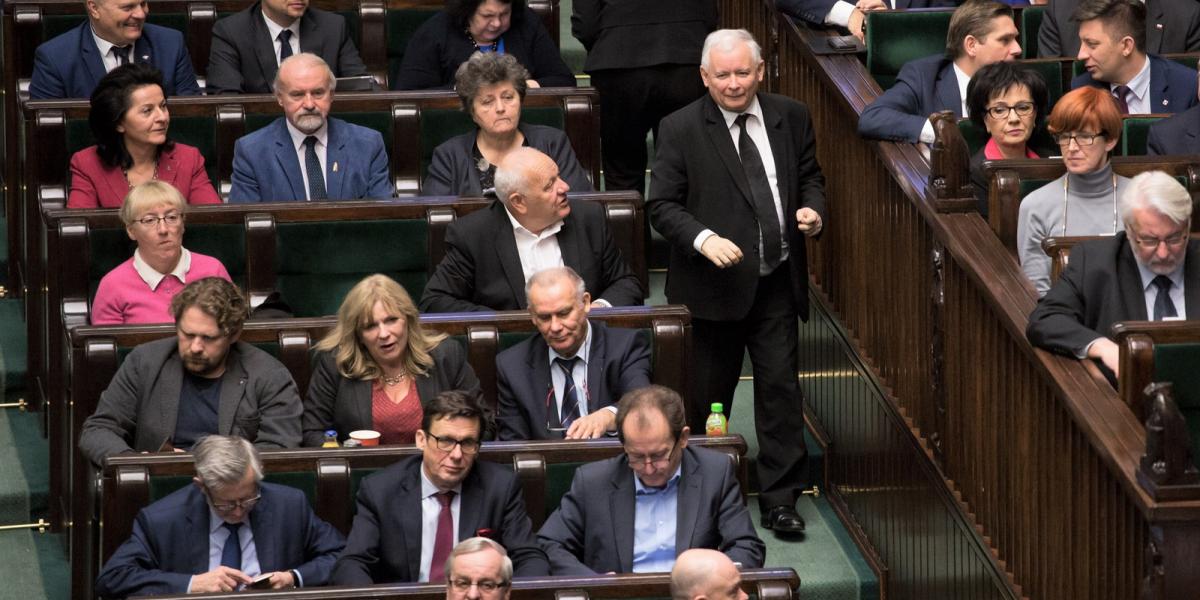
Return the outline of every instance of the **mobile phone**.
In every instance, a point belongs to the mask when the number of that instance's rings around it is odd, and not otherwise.
[[[252,580],[252,582],[245,587],[251,589],[269,589],[271,585],[272,574],[269,573],[260,575]]]
[[[830,47],[837,50],[851,50],[857,48],[857,39],[853,36],[835,36],[827,38],[827,42]]]

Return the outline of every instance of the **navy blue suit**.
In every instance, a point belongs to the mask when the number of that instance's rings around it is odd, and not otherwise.
[[[305,201],[306,196],[300,162],[287,127],[285,118],[281,117],[270,124],[239,139],[235,146],[230,203],[246,203],[288,201]],[[390,182],[388,158],[381,135],[376,131],[333,118],[328,118],[328,144],[324,177],[328,198],[332,200],[385,199],[395,197],[394,188]]]
[[[1152,155],[1172,155],[1195,154],[1200,153],[1200,105],[1189,109],[1172,117],[1156,122],[1150,126],[1147,142],[1147,154]]]
[[[952,61],[939,54],[907,62],[901,69],[895,85],[886,91],[867,107],[860,116],[857,132],[865,138],[897,141],[918,142],[921,131],[930,114],[945,110],[950,110],[962,117],[962,100]]]
[[[105,598],[157,594],[184,594],[192,576],[209,571],[210,510],[202,493],[195,485],[187,485],[141,510],[134,523],[132,537],[121,545],[105,565],[96,583],[97,593]],[[315,515],[302,492],[289,487],[264,482],[260,484],[261,498],[248,517],[262,574],[296,569],[306,587],[328,584],[337,555],[344,546],[344,538],[336,529]]]
[[[30,95],[32,99],[88,98],[99,81],[106,73],[101,55],[93,37],[89,19],[85,19],[82,24],[39,45],[35,54],[35,64],[30,85]],[[134,49],[133,61],[141,63],[149,63],[163,73],[164,95],[200,95],[200,91],[182,33],[175,30],[146,23]]]
[[[1169,113],[1182,112],[1197,105],[1197,71],[1171,60],[1148,54],[1150,62],[1150,113]],[[1089,72],[1085,72],[1073,79],[1070,88],[1075,89],[1089,85],[1109,91],[1109,83],[1095,80]]]
[[[839,0],[776,0],[776,7],[784,13],[816,25],[824,25],[825,17]],[[953,0],[896,0],[895,9],[942,7],[955,7],[958,3]]]

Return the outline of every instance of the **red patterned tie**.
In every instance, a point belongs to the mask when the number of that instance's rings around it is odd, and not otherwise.
[[[439,515],[431,564],[429,581],[433,583],[440,583],[445,579],[444,566],[454,545],[454,526],[451,505],[455,492],[447,491],[435,494],[441,506]]]

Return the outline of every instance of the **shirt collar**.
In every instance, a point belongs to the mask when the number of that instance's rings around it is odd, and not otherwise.
[[[1147,268],[1135,255],[1135,259],[1143,285],[1143,293],[1148,292],[1153,285],[1153,281],[1157,275]],[[1180,289],[1184,289],[1184,281],[1183,277],[1184,263],[1182,260],[1180,264],[1173,272],[1166,274],[1174,286]],[[1132,242],[1132,237],[1127,240]]]
[[[425,471],[423,462],[418,469],[420,474],[421,486],[421,498],[424,499],[431,497],[442,491],[429,479]],[[461,496],[462,490],[462,484],[461,482],[451,490],[455,492],[457,496]],[[429,443],[434,443],[434,440],[427,438]]]
[[[293,143],[293,147],[298,151],[303,150],[304,140],[311,135],[316,137],[320,146],[327,148],[328,131],[329,120],[327,116],[324,125],[317,131],[311,134],[306,134],[298,130],[285,116],[284,120],[288,131]]]
[[[585,320],[587,330],[585,337],[581,346],[574,356],[580,359],[586,367],[588,363],[593,329],[590,325],[590,321]],[[560,354],[552,348],[548,348],[548,355],[550,364],[553,365],[556,358],[560,358],[567,359],[572,358]]]
[[[1144,62],[1143,66],[1139,71],[1126,85],[1130,88],[1131,92],[1137,99],[1141,100],[1146,98],[1149,91],[1150,81],[1150,61],[1148,55],[1143,58]],[[1110,83],[1110,90],[1113,90],[1120,84]]]
[[[645,486],[635,472],[633,473],[635,485],[635,495],[651,495],[669,491],[676,486],[681,477],[682,460],[665,486],[658,488]]]
[[[186,275],[190,268],[190,252],[185,248],[181,248],[181,255],[174,269],[169,273],[159,273],[141,258],[139,250],[135,250],[133,260],[133,266],[140,277],[152,290],[156,290],[163,278],[169,275],[173,275],[182,283],[186,283]]]
[[[102,58],[107,57],[115,45],[102,38],[95,32],[94,28],[90,28],[94,41]],[[131,62],[134,58],[131,52],[130,58]],[[132,44],[129,46],[132,48]]]
[[[508,208],[507,204],[504,204],[505,212],[513,228],[515,234],[519,234],[534,238],[538,240],[544,239],[557,234],[562,228],[564,221],[560,220],[546,228],[540,233],[536,234],[526,228],[519,222]]]
[[[210,527],[209,532],[210,536],[223,528],[225,522],[224,518],[213,509],[211,505],[206,502],[210,516]],[[246,516],[248,517],[240,523],[244,526],[249,526],[249,515]]]
[[[967,90],[971,77],[964,72],[956,63],[952,63],[953,68],[958,86],[959,95],[961,106],[961,117],[968,117],[966,106]]]
[[[268,29],[270,39],[273,43],[277,40],[280,33],[285,29],[291,30],[293,39],[298,39],[300,18],[298,18],[289,26],[285,28],[281,26],[268,17],[265,12],[259,11]]]
[[[724,118],[728,129],[732,128],[737,117],[744,113],[752,115],[757,118],[759,122],[765,124],[760,103],[757,95],[754,96],[746,110],[741,113],[729,111],[717,104],[718,108]]]

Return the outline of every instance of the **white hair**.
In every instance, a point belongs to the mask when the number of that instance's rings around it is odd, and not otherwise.
[[[1190,193],[1176,178],[1162,171],[1147,171],[1135,176],[1119,199],[1119,209],[1122,220],[1128,223],[1134,209],[1149,207],[1177,224],[1183,224],[1190,220],[1193,203]]]
[[[294,63],[298,64],[305,63],[306,66],[322,68],[327,73],[328,89],[331,92],[336,89],[336,78],[333,72],[325,60],[316,54],[309,52],[303,52],[293,55],[285,59],[281,62],[271,85],[271,89],[278,94],[279,76],[283,71],[285,66]]]
[[[490,548],[495,551],[502,557],[500,575],[503,584],[508,584],[512,581],[513,563],[506,550],[500,543],[485,537],[477,536],[462,541],[453,547],[444,564],[444,571],[448,582],[453,573],[453,566],[455,559],[459,556],[479,552]]]
[[[546,268],[534,273],[527,281],[525,288],[527,303],[532,304],[529,300],[530,291],[535,287],[549,286],[560,281],[566,280],[572,285],[577,302],[582,303],[586,292],[586,286],[584,281],[575,270],[568,266]]]
[[[200,439],[192,448],[197,476],[208,489],[212,490],[238,484],[245,477],[247,469],[253,469],[255,481],[261,481],[263,477],[262,463],[254,446],[244,438],[233,436],[209,435]]]
[[[722,29],[711,32],[706,38],[702,49],[701,66],[706,72],[710,70],[710,56],[712,51],[718,49],[725,53],[731,52],[735,49],[737,44],[746,44],[750,49],[753,62],[755,66],[762,62],[762,53],[761,48],[751,33],[744,29]]]

